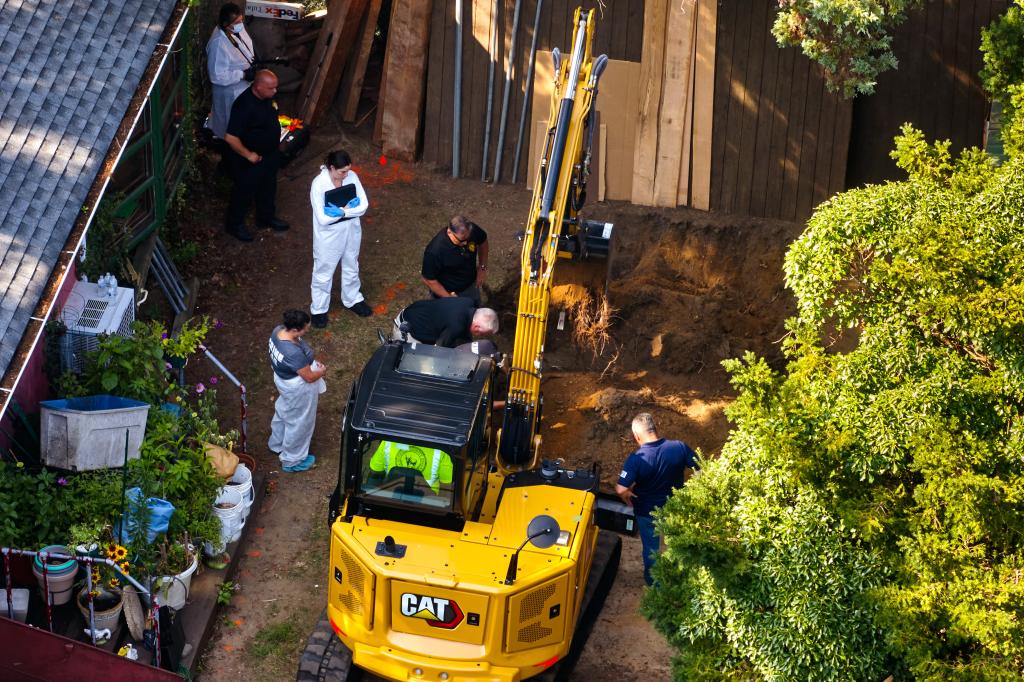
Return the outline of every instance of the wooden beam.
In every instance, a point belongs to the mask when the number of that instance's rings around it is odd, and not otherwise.
[[[674,0],[669,7],[665,35],[664,65],[661,92],[662,96],[657,125],[657,151],[654,182],[654,205],[662,207],[673,207],[677,205],[682,160],[683,136],[687,106],[691,48],[696,10],[696,0]]]
[[[316,125],[332,105],[348,59],[362,15],[369,0],[335,0],[330,7],[315,48],[300,91],[300,117],[308,125]]]
[[[696,42],[697,23],[699,19],[699,10],[697,6],[701,0],[696,0],[693,10],[695,15],[691,25],[690,48],[690,66],[688,70],[688,79],[686,83],[686,102],[684,114],[683,143],[678,182],[676,205],[690,206],[690,189],[692,166],[692,156],[694,100],[696,69]]]
[[[658,147],[658,129],[660,108],[662,97],[662,76],[664,68],[666,29],[668,14],[668,0],[650,0],[645,3],[644,14],[643,48],[641,63],[640,94],[637,116],[633,174],[632,203],[646,205],[654,205],[654,186]]]
[[[393,4],[388,37],[387,78],[383,88],[382,137],[384,154],[407,162],[415,160],[422,124],[422,114],[424,106],[425,78],[432,7],[432,0],[423,0],[419,2],[397,2]]]
[[[717,0],[699,0],[696,40],[696,60],[694,72],[694,94],[692,148],[692,171],[690,183],[690,206],[702,210],[710,210],[710,198],[712,153],[712,137],[714,114],[714,100],[716,47]]]
[[[372,138],[375,144],[381,144],[383,137],[383,114],[385,107],[385,97],[387,90],[387,77],[389,69],[391,53],[391,43],[389,40],[385,49],[385,55],[382,69],[374,120],[374,128]]]
[[[340,89],[340,96],[342,111],[342,119],[346,122],[354,122],[358,112],[358,107],[361,97],[367,64],[372,49],[373,41],[377,26],[382,0],[369,0],[369,6],[363,17],[358,43],[358,49],[353,58],[349,60],[349,67],[345,72]]]

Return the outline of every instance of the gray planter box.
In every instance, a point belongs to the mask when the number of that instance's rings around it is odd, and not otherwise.
[[[109,395],[99,395],[79,398],[41,401],[41,456],[46,465],[69,470],[80,471],[119,467],[125,463],[125,434],[127,433],[128,460],[138,458],[150,407],[147,403]]]

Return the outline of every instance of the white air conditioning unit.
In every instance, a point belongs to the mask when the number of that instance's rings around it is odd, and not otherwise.
[[[68,330],[61,340],[61,369],[80,373],[85,365],[86,353],[99,347],[98,336],[102,334],[127,337],[132,335],[132,324],[135,319],[134,289],[120,287],[116,288],[114,297],[108,297],[106,289],[94,283],[79,281],[75,285],[63,308],[62,319]]]

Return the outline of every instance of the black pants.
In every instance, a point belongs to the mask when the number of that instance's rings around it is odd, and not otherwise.
[[[258,223],[266,225],[276,216],[276,195],[277,173],[279,166],[279,154],[275,152],[264,156],[259,163],[253,164],[232,152],[231,157],[233,184],[225,220],[225,226],[228,230],[245,225],[246,217],[250,207],[254,200],[256,205],[256,218]]]

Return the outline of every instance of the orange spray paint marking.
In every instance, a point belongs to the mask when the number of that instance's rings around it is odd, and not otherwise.
[[[373,310],[376,315],[385,315],[387,312],[387,304],[380,304],[375,306]]]
[[[396,294],[393,289],[390,288],[385,291],[383,296],[384,300],[389,302],[395,299]]]
[[[251,557],[252,558],[259,558],[262,554],[263,553],[259,550],[252,550],[248,552],[247,551],[247,556]]]
[[[382,154],[378,159],[378,163],[382,166],[386,166],[388,162],[385,155]]]
[[[406,284],[403,282],[399,282],[395,285],[399,290],[403,290],[406,288]]]
[[[235,649],[234,645],[226,644],[222,646],[222,647],[225,652],[233,652]]]

